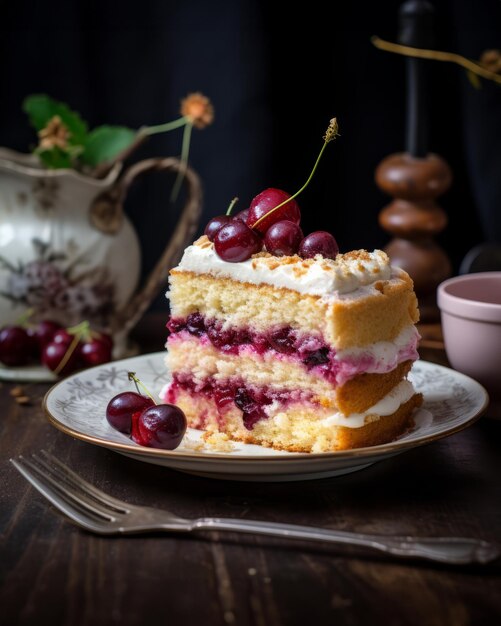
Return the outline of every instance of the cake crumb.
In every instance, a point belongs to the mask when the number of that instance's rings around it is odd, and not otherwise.
[[[211,243],[207,236],[205,234],[203,235],[193,242],[193,245],[197,246],[201,246],[200,247],[207,242],[211,245]]]
[[[257,574],[257,570],[254,568],[252,567],[248,569],[248,574],[251,576],[255,576]]]
[[[15,400],[18,404],[25,405],[29,404],[30,403],[30,399],[28,396],[24,396],[24,395],[22,396],[17,396],[15,399]]]
[[[30,404],[30,397],[26,394],[24,388],[19,385],[14,387],[10,390],[10,394],[14,399],[17,404],[24,405]]]
[[[198,452],[203,450],[205,446],[203,442],[196,442],[189,439],[185,437],[183,441],[183,446],[185,450]]]
[[[219,432],[213,432],[207,431],[203,433],[202,438],[207,445],[211,448],[216,451],[225,452],[230,452],[234,450],[234,444],[229,438],[227,434]]]
[[[303,267],[299,266],[300,267],[296,266],[293,269],[294,274],[299,278],[300,277],[307,273],[308,269],[304,269]]]

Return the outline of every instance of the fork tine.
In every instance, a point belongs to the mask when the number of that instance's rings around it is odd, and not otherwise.
[[[68,484],[73,487],[78,489],[87,495],[90,495],[101,504],[107,506],[112,509],[112,512],[117,512],[128,513],[132,510],[133,506],[102,491],[97,488],[83,479],[55,457],[45,450],[40,450],[49,463],[34,454],[33,458],[42,465],[57,478],[61,478]]]
[[[78,525],[88,530],[103,534],[110,534],[112,530],[106,520],[96,515],[93,515],[91,511],[85,510],[76,501],[72,501],[64,495],[45,482],[46,477],[39,473],[34,466],[21,456],[16,459],[9,459],[16,468],[28,481],[35,488],[58,509],[66,515]]]
[[[24,464],[24,468],[28,467],[31,472],[36,474],[37,479],[47,488],[50,488],[66,500],[77,505],[85,512],[89,512],[99,519],[108,521],[115,521],[116,517],[119,513],[114,512],[104,509],[87,497],[83,491],[79,493],[72,488],[51,475],[35,463],[20,456],[19,460]]]
[[[107,521],[115,521],[116,517],[124,515],[123,511],[116,511],[118,509],[109,507],[106,503],[103,503],[78,485],[74,484],[69,480],[57,469],[51,466],[46,462],[34,453],[29,461],[25,459],[25,463],[29,464],[31,468],[43,476],[49,483],[66,497],[71,499],[79,504],[86,509],[91,511]]]

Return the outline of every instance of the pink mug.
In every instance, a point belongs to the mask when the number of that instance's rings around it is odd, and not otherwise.
[[[458,276],[447,279],[438,286],[437,299],[441,313],[442,329],[447,357],[453,368],[466,374],[479,381],[488,391],[491,403],[486,415],[501,417],[501,271],[492,271]]]

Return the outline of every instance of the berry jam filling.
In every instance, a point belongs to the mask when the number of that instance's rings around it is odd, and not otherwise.
[[[177,398],[177,392],[181,390],[189,391],[191,395],[201,394],[214,401],[220,414],[231,408],[233,404],[241,410],[243,414],[242,418],[244,426],[251,431],[258,421],[269,418],[266,408],[273,404],[285,406],[293,402],[310,401],[310,395],[303,392],[291,392],[287,390],[278,390],[267,387],[252,388],[247,386],[240,380],[227,380],[223,382],[217,382],[212,379],[207,379],[202,384],[185,375],[175,375],[168,391],[167,401],[175,403]]]
[[[241,346],[251,346],[260,356],[270,349],[285,355],[296,355],[308,369],[322,365],[329,365],[328,369],[334,366],[334,352],[328,348],[322,339],[318,337],[299,335],[293,328],[286,326],[274,329],[267,333],[256,333],[247,328],[224,328],[223,323],[217,320],[204,318],[199,312],[189,314],[186,319],[172,318],[166,326],[171,333],[186,331],[192,335],[201,338],[205,336],[217,349],[230,354],[238,354]]]

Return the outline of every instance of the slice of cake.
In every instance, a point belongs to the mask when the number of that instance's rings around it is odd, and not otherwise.
[[[418,334],[415,326],[419,316],[413,284],[407,273],[391,266],[385,252],[360,250],[337,255],[335,259],[322,257],[276,256],[261,251],[243,262],[226,262],[215,252],[214,245],[205,235],[187,249],[179,265],[171,271],[169,293],[171,316],[168,324],[167,365],[173,379],[162,394],[162,400],[178,405],[184,411],[190,427],[224,433],[232,439],[290,451],[325,452],[374,445],[390,441],[413,425],[412,414],[423,400],[406,378],[417,355]]]

